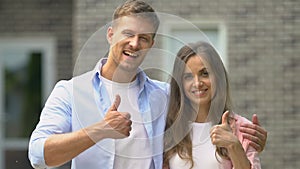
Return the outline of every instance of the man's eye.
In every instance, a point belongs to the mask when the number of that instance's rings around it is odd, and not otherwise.
[[[146,37],[140,37],[141,40],[147,42],[150,40]]]
[[[127,37],[132,37],[135,36],[131,33],[125,33],[123,34]]]

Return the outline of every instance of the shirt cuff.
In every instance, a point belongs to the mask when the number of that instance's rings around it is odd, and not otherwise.
[[[46,169],[47,167],[45,163],[44,156],[44,146],[46,139],[47,138],[42,138],[31,141],[30,141],[28,154],[29,158],[30,161],[33,168],[38,169]]]

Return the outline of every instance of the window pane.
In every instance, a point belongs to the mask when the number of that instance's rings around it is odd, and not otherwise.
[[[218,30],[216,29],[201,29],[202,32],[194,30],[184,29],[173,29],[172,32],[172,34],[176,35],[181,41],[189,43],[194,42],[201,41],[199,40],[205,41],[209,40],[217,49],[219,49],[218,36]],[[174,48],[171,50],[175,51],[178,51],[183,45],[187,45],[181,43],[177,40],[178,41],[172,41],[172,45],[170,45]],[[204,34],[206,36],[203,36],[203,32]]]
[[[4,106],[5,116],[5,136],[11,138],[19,137],[28,138],[32,131],[38,120],[41,109],[41,70],[42,52],[31,52],[19,50],[8,50],[4,52],[4,70],[5,102]]]

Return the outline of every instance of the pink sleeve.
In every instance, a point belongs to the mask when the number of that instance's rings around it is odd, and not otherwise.
[[[243,117],[236,114],[234,116],[235,122],[235,126],[232,126],[233,128],[234,133],[238,138],[241,143],[251,164],[251,169],[261,169],[261,166],[259,156],[258,157],[259,153],[251,146],[249,146],[249,142],[251,142],[247,139],[244,139],[242,134],[239,129],[241,124],[244,123],[251,123],[250,121]]]

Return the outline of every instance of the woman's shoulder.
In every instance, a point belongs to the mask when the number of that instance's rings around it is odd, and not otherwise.
[[[240,124],[243,123],[253,123],[251,121],[244,117],[238,114],[234,113],[233,112],[233,116],[235,120],[235,122]]]
[[[238,135],[243,134],[239,131],[239,127],[240,128],[242,124],[248,124],[253,122],[250,121],[246,118],[238,114],[234,113],[233,112],[232,118],[233,116],[233,121],[230,122],[230,127],[232,128],[233,132],[236,135]]]

